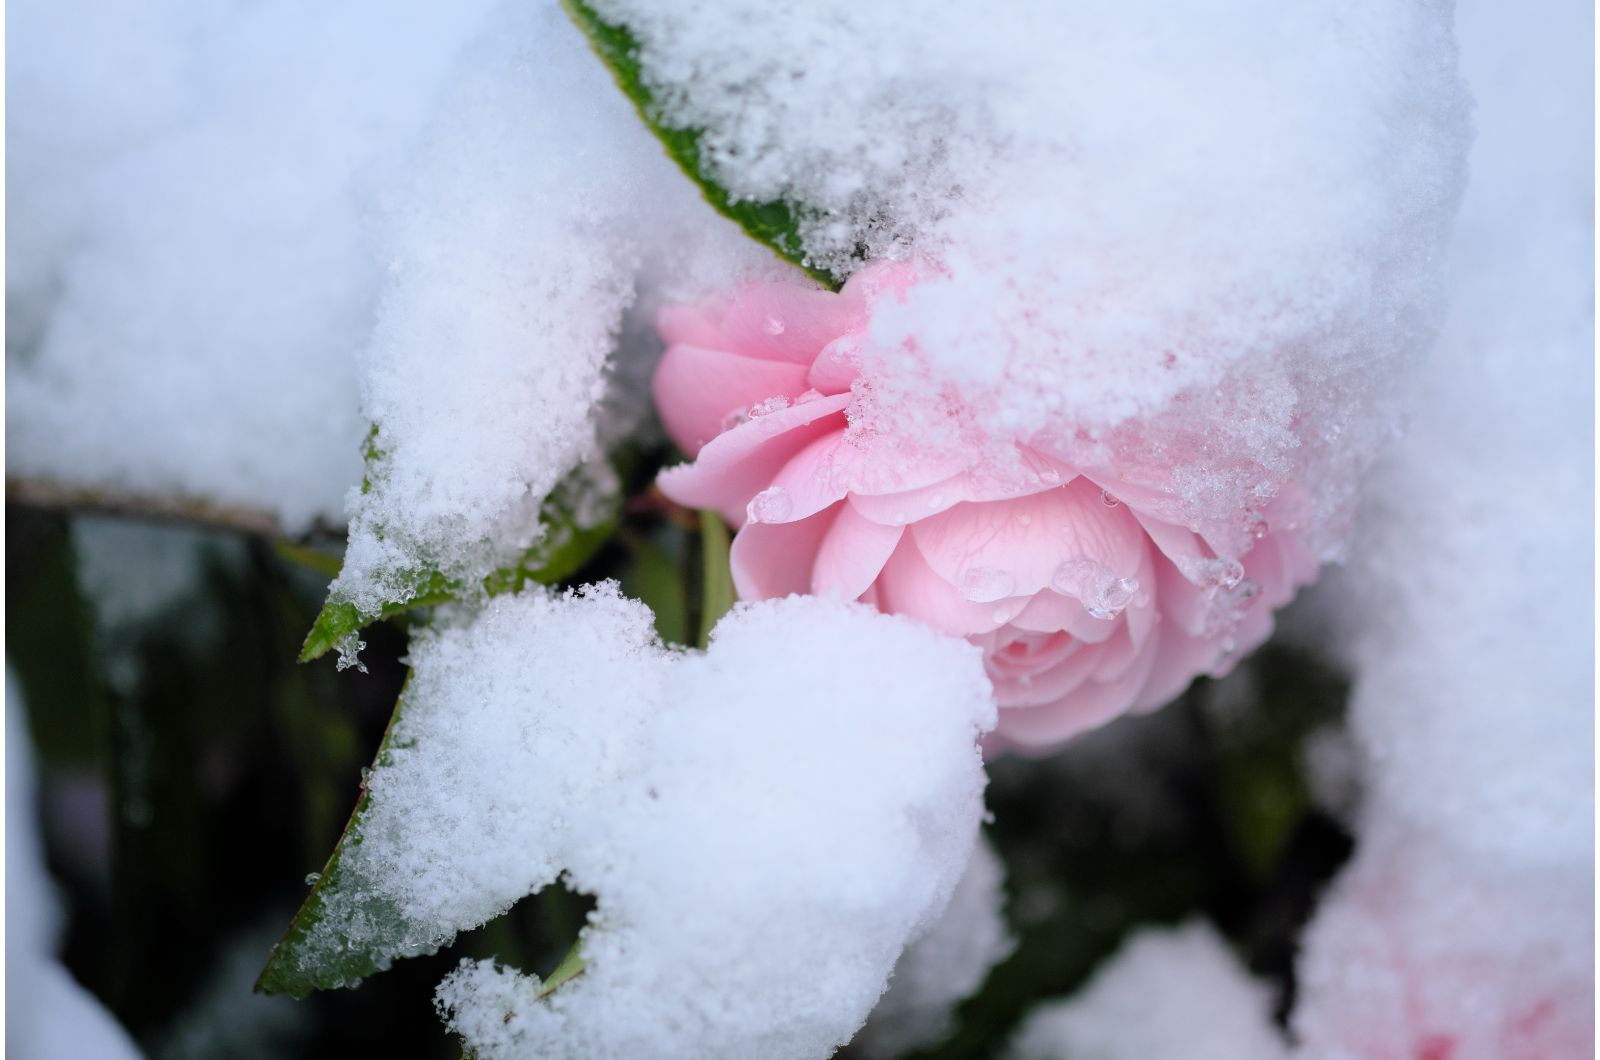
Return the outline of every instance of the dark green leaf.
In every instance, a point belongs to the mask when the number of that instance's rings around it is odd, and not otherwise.
[[[799,233],[803,210],[799,206],[781,201],[758,202],[736,199],[710,176],[701,149],[702,130],[666,126],[644,80],[638,58],[639,44],[628,28],[604,20],[585,0],[562,0],[569,15],[588,38],[595,52],[610,70],[620,88],[635,105],[642,119],[660,141],[668,154],[700,188],[705,198],[716,210],[742,227],[745,232],[828,288],[836,290],[843,284],[839,277],[810,263],[804,254]]]
[[[369,949],[330,946],[316,941],[315,930],[328,914],[326,896],[339,892],[344,882],[341,861],[347,847],[361,843],[361,821],[369,801],[367,774],[363,774],[360,796],[334,850],[320,874],[312,881],[311,891],[295,915],[282,939],[276,944],[256,983],[256,991],[272,994],[284,993],[302,999],[315,990],[344,988],[358,984],[364,978],[389,966],[390,955]],[[405,707],[405,693],[403,689],[376,753],[374,769],[387,765],[392,740]],[[381,924],[383,917],[395,915],[395,911],[375,908],[372,913]]]
[[[571,488],[563,484],[548,499],[541,514],[545,535],[513,565],[494,571],[482,579],[478,588],[489,597],[519,590],[529,583],[552,584],[572,575],[586,563],[614,532],[619,518],[620,498],[608,498],[608,514],[595,525],[581,526],[577,517],[578,505]],[[311,661],[348,642],[371,622],[392,617],[414,609],[442,604],[479,594],[465,581],[448,577],[437,570],[417,570],[409,578],[411,591],[406,599],[386,604],[377,616],[363,614],[355,604],[331,596],[316,619],[299,655],[302,662]]]

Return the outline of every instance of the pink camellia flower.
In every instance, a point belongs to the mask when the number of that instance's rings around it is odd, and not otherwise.
[[[659,488],[679,504],[718,510],[738,529],[730,558],[737,591],[746,600],[813,592],[862,602],[911,616],[981,646],[1001,708],[1000,735],[1014,746],[1050,746],[1129,710],[1151,710],[1175,696],[1199,673],[1219,674],[1271,632],[1271,612],[1314,576],[1316,562],[1292,534],[1272,526],[1278,502],[1255,529],[1253,545],[1238,559],[1219,556],[1199,534],[1155,514],[1174,511],[1170,492],[1102,470],[1073,466],[1035,439],[1006,444],[999,469],[993,456],[954,455],[911,438],[869,438],[851,422],[867,386],[858,365],[875,305],[900,296],[916,280],[909,266],[880,263],[858,272],[838,294],[792,283],[755,284],[723,304],[665,306],[657,319],[667,350],[653,380],[656,402],[666,429],[693,461],[662,472]]]

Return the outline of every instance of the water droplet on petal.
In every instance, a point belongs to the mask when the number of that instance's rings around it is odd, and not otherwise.
[[[790,404],[788,397],[778,395],[767,399],[752,407],[749,412],[750,418],[756,418],[774,413],[789,408]]]
[[[961,575],[960,592],[965,599],[980,603],[992,602],[1011,595],[1014,584],[1014,579],[1011,573],[1002,569],[985,567],[971,567]]]
[[[1081,557],[1068,560],[1059,565],[1052,576],[1051,584],[1054,591],[1077,598],[1092,617],[1104,620],[1115,619],[1133,602],[1140,589],[1140,581],[1134,577],[1121,577],[1093,560]]]
[[[908,520],[907,512],[903,511],[897,511],[894,515],[894,521],[896,525],[904,525]]]
[[[929,509],[937,509],[943,504],[944,498],[942,493],[935,493],[929,498],[928,505]]]
[[[794,405],[803,405],[822,398],[824,395],[819,391],[814,388],[810,388],[797,396],[794,400]]]
[[[1108,508],[1115,508],[1120,505],[1121,501],[1107,490],[1102,487],[1101,494],[1102,503]]]
[[[776,316],[768,316],[763,324],[763,331],[770,336],[777,336],[783,334],[786,327],[785,322],[780,318]]]
[[[1045,482],[1052,484],[1058,483],[1061,477],[1060,473],[1053,468],[1046,468],[1040,474],[1041,479]]]
[[[792,502],[786,490],[782,487],[774,486],[760,492],[747,504],[747,518],[751,523],[780,522],[787,518],[792,510]]]
[[[1031,514],[1024,512],[1017,514],[1016,519],[1019,526],[1026,527],[1031,526],[1032,518]]]
[[[1213,558],[1183,557],[1176,561],[1181,573],[1195,586],[1209,594],[1221,589],[1231,589],[1238,585],[1243,578],[1244,570],[1242,563],[1235,558]]]
[[[741,425],[749,420],[749,410],[743,406],[729,411],[722,418],[720,425],[721,431],[725,432]]]

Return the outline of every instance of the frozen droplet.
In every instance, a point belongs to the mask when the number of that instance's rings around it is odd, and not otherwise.
[[[726,413],[722,418],[720,424],[720,429],[725,432],[741,425],[749,420],[749,409],[741,406]]]
[[[1040,473],[1040,477],[1045,483],[1055,484],[1060,481],[1061,476],[1059,472],[1053,468],[1046,468]]]
[[[770,336],[777,336],[783,334],[786,328],[785,322],[780,317],[768,315],[763,324],[763,331]]]
[[[944,498],[943,493],[933,493],[929,499],[928,504],[929,509],[937,509],[943,504]]]
[[[360,661],[359,654],[366,646],[366,642],[360,639],[358,632],[353,631],[342,638],[335,645],[338,655],[336,670],[341,671],[354,667],[361,673],[368,673],[366,665]]]
[[[896,525],[904,525],[908,520],[908,516],[906,512],[901,510],[895,512],[894,517],[894,521]]]
[[[753,419],[790,408],[790,402],[787,397],[780,395],[766,399],[749,409],[749,417]]]
[[[961,575],[960,590],[963,597],[971,601],[981,603],[992,602],[1010,596],[1014,585],[1014,576],[1009,572],[999,568],[981,567],[973,567],[968,569]]]
[[[1108,508],[1115,508],[1120,505],[1121,501],[1107,490],[1102,487],[1101,494],[1102,503]]]
[[[1050,583],[1055,591],[1078,599],[1092,617],[1105,620],[1115,619],[1133,602],[1140,589],[1140,581],[1134,577],[1123,577],[1090,559],[1080,557],[1065,561],[1057,567]]]
[[[1232,592],[1232,599],[1239,604],[1246,603],[1260,594],[1261,588],[1259,584],[1251,579],[1245,578],[1239,582]]]
[[[1028,512],[1017,513],[1016,520],[1019,526],[1026,527],[1030,526],[1032,522],[1032,516]]]
[[[1244,568],[1240,561],[1232,557],[1211,558],[1183,557],[1176,561],[1181,573],[1195,586],[1210,594],[1218,590],[1234,589],[1244,577]]]
[[[1006,623],[1009,619],[1009,615],[1007,611],[1003,609],[996,609],[992,614],[992,619],[997,623]]]
[[[773,486],[757,494],[747,505],[747,518],[752,523],[765,523],[780,522],[787,518],[792,510],[792,502],[788,493],[783,487]]]
[[[321,877],[321,874],[316,872],[310,872],[304,878],[304,884],[307,886],[313,886],[318,883]]]
[[[822,398],[824,395],[819,391],[814,388],[809,388],[797,396],[794,400],[794,405],[803,405]]]

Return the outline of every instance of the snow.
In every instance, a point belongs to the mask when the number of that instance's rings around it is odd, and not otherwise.
[[[1154,1057],[1181,1057],[1185,1060],[1283,1060],[1288,1054],[1286,1045],[1271,1025],[1269,988],[1252,980],[1213,929],[1199,920],[1174,929],[1150,929],[1129,939],[1081,992],[1070,999],[1043,1005],[1031,1014],[1009,1047],[1012,1060],[1143,1060]]]
[[[408,574],[421,565],[471,579],[509,562],[538,539],[538,507],[564,474],[585,460],[596,460],[596,405],[623,315],[640,289],[694,298],[751,271],[772,270],[775,260],[711,210],[650,134],[570,21],[554,4],[501,6],[463,53],[410,175],[386,202],[382,242],[388,275],[370,342],[360,356],[364,412],[378,429],[371,491],[351,493],[352,533],[346,568],[334,590],[369,613],[409,595]]]
[[[1180,524],[1198,523],[1231,555],[1247,549],[1250,514],[1294,482],[1312,500],[1308,536],[1328,555],[1341,544],[1356,476],[1390,434],[1392,378],[1430,338],[1438,294],[1437,257],[1460,191],[1467,122],[1446,9],[1434,4],[1368,2],[1331,9],[1258,0],[1092,5],[950,3],[916,11],[836,0],[783,8],[739,0],[675,7],[630,0],[600,0],[594,7],[635,32],[644,75],[668,124],[703,129],[702,147],[715,176],[738,198],[789,198],[803,207],[805,250],[812,261],[843,273],[858,265],[855,255],[917,259],[923,278],[902,304],[875,316],[852,420],[860,440],[908,440],[1003,468],[1022,438],[1084,467],[1107,466],[1182,500]]]
[[[23,58],[8,112],[24,117],[8,131],[11,214],[36,218],[6,251],[21,280],[7,294],[22,315],[43,319],[34,348],[8,348],[8,473],[57,479],[77,487],[172,495],[270,511],[292,530],[318,517],[337,524],[345,490],[359,479],[362,438],[353,355],[368,332],[382,271],[364,218],[373,182],[405,155],[450,60],[485,6],[361,3],[333,7],[281,0],[251,7],[118,5],[103,23],[100,5],[24,5],[9,52]]]
[[[1515,32],[1483,6],[1462,9],[1463,63],[1479,100],[1471,183],[1453,250],[1456,296],[1439,344],[1413,386],[1409,434],[1370,482],[1368,519],[1346,574],[1333,586],[1328,606],[1341,614],[1350,660],[1358,676],[1351,710],[1356,739],[1376,766],[1376,798],[1425,830],[1495,856],[1531,863],[1589,861],[1593,847],[1593,219],[1592,60],[1586,42],[1593,15],[1579,6],[1549,3],[1541,19],[1518,17]]]
[[[376,494],[353,496],[358,531],[347,595],[370,603],[372,578],[431,563],[480,574],[530,542],[540,501],[559,478],[593,450],[594,405],[623,310],[642,298],[696,297],[734,277],[783,267],[712,212],[646,131],[556,5],[382,3],[366,1],[332,8],[291,0],[256,5],[23,3],[13,12],[8,135],[8,475],[50,480],[72,489],[172,497],[271,514],[291,533],[316,521],[341,525],[371,421],[379,424],[385,461]]]
[[[1593,1044],[1593,212],[1592,9],[1553,2],[1514,12],[1482,2],[1461,9],[1462,66],[1479,100],[1472,177],[1452,255],[1457,293],[1438,346],[1414,384],[1410,433],[1371,479],[1368,514],[1350,566],[1320,600],[1355,672],[1350,723],[1367,791],[1358,815],[1358,853],[1309,931],[1302,966],[1306,1000],[1294,1020],[1314,1058],[1448,1056],[1454,1058],[1591,1056]]]
[[[55,958],[54,952],[63,914],[47,871],[36,820],[35,775],[20,689],[8,667],[6,675],[6,945],[6,1049],[11,1055],[50,1060],[123,1060],[136,1060],[141,1055],[127,1034],[93,995],[80,986]]]
[[[371,802],[360,823],[360,844],[346,843],[340,866],[344,878],[314,936],[314,957],[334,955],[345,945],[378,950],[391,957],[431,952],[461,931],[486,922],[558,878],[575,829],[584,827],[600,790],[636,762],[644,722],[661,696],[670,662],[656,643],[648,608],[607,588],[574,599],[533,592],[492,600],[479,614],[463,613],[415,636],[408,652],[412,669],[387,761],[369,779]]]
[[[989,843],[980,841],[943,914],[928,933],[909,946],[896,964],[889,988],[852,1044],[854,1051],[865,1057],[897,1057],[939,1043],[955,1029],[955,1006],[979,991],[991,969],[1010,955],[1016,945],[1002,914],[1005,868]]]
[[[1306,1060],[1407,1060],[1442,1057],[1452,1060],[1568,1060],[1594,1055],[1593,888],[1591,874],[1573,865],[1560,872],[1525,863],[1487,861],[1453,846],[1448,839],[1409,826],[1390,810],[1363,823],[1357,857],[1325,899],[1305,937],[1297,972],[1302,998],[1292,1018]]]
[[[994,710],[976,650],[904,619],[816,598],[794,598],[738,608],[717,627],[708,653],[669,653],[656,641],[648,610],[607,584],[563,596],[532,589],[456,615],[413,642],[412,676],[388,761],[375,770],[359,844],[348,844],[312,958],[351,944],[396,956],[429,951],[558,878],[599,900],[581,944],[587,970],[541,1001],[539,979],[488,963],[466,964],[440,985],[439,999],[452,1027],[478,1056],[823,1056],[852,1037],[878,999],[906,943],[925,934],[950,898],[976,841],[985,780],[976,738],[994,724]]]

